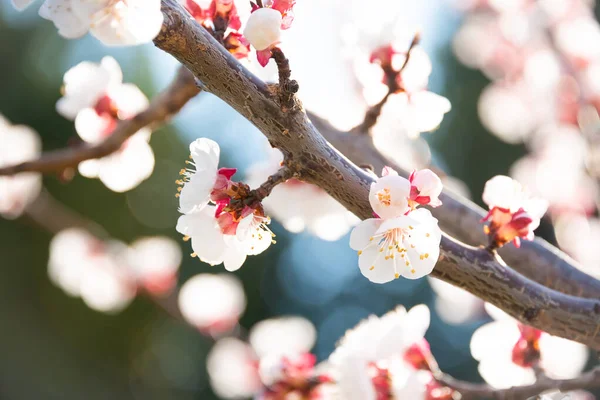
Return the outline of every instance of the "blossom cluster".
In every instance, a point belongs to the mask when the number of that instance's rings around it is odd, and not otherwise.
[[[371,185],[369,199],[375,218],[364,220],[353,230],[350,239],[350,247],[358,251],[360,272],[373,283],[385,283],[402,276],[409,279],[418,279],[431,273],[438,259],[440,249],[441,233],[436,220],[427,209],[417,207],[421,205],[440,206],[439,196],[442,190],[442,182],[435,173],[427,169],[413,172],[408,180],[400,176],[392,169],[387,167],[382,172],[383,176]]]
[[[107,139],[115,130],[119,121],[130,119],[147,108],[149,103],[147,98],[135,84],[123,83],[123,75],[119,65],[113,57],[104,57],[100,63],[82,62],[65,72],[62,90],[63,97],[55,104],[58,113],[74,122],[77,133],[84,142],[91,144],[97,144]],[[145,127],[134,134],[116,151],[104,158],[87,160],[79,163],[79,172],[85,177],[98,178],[110,189],[116,192],[125,192],[137,186],[152,174],[155,162],[153,151],[148,143],[152,129]]]
[[[293,8],[296,0],[268,0],[257,3],[228,0],[181,0],[188,11],[194,18],[214,35],[222,35],[222,42],[226,49],[238,59],[247,58],[250,53],[250,45],[256,50],[256,57],[261,65],[265,66],[271,57],[271,50],[280,43],[282,31],[290,27],[293,20]]]
[[[154,296],[161,296],[169,293],[175,287],[181,259],[181,252],[179,246],[173,240],[162,237],[151,237],[139,239],[129,246],[115,240],[102,240],[83,229],[71,228],[62,231],[55,235],[50,245],[50,254],[48,266],[48,273],[51,280],[68,294],[75,297],[80,297],[92,309],[103,312],[112,313],[121,311],[135,298],[136,294],[144,292]]]
[[[152,41],[160,31],[163,21],[163,15],[160,9],[161,0],[99,0],[95,1],[83,0],[44,0],[39,10],[40,16],[53,22],[58,30],[60,35],[68,39],[78,38],[89,32],[107,46],[129,46],[147,43]],[[13,4],[17,9],[22,10],[34,3],[37,0],[12,0]]]
[[[591,262],[600,256],[597,246],[578,246],[573,243],[588,240],[586,235],[578,234],[576,239],[566,234],[575,232],[574,227],[587,231],[598,222],[592,217],[597,211],[596,200],[598,193],[598,143],[595,139],[600,113],[598,74],[600,66],[600,26],[594,15],[593,2],[583,0],[563,1],[516,2],[455,0],[468,15],[455,37],[453,45],[456,56],[466,66],[481,70],[491,81],[479,97],[478,112],[483,125],[501,140],[510,143],[524,143],[529,153],[512,165],[510,175],[526,186],[532,194],[547,201],[550,216],[555,224],[557,237],[562,248],[585,264],[586,271],[597,276],[600,272]],[[562,182],[560,190],[556,190],[556,182]]]
[[[0,166],[5,166],[14,165],[22,162],[29,161],[38,157],[41,151],[41,141],[37,133],[29,127],[22,125],[14,125],[0,115],[0,150]],[[41,176],[36,173],[26,173],[12,176],[0,176],[0,216],[7,218],[15,218],[21,215],[25,210],[27,206],[37,198],[41,188]]]
[[[257,255],[266,250],[272,243],[274,235],[267,226],[271,220],[265,215],[262,203],[251,195],[249,186],[241,182],[235,182],[231,179],[237,170],[230,168],[219,168],[220,149],[217,143],[209,139],[201,138],[190,144],[191,160],[186,161],[190,168],[180,170],[181,178],[177,181],[179,188],[180,212],[184,214],[178,219],[177,230],[187,239],[191,239],[194,256],[211,265],[223,264],[228,271],[239,270],[248,255]]]

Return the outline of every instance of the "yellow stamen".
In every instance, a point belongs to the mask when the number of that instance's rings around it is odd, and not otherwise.
[[[395,275],[395,279],[398,279],[400,276],[397,272]]]
[[[362,251],[358,251],[357,254],[360,256],[362,253]]]
[[[183,238],[184,239],[182,240],[186,242],[190,240],[190,236],[185,235]]]
[[[415,269],[411,269],[411,273],[415,274],[414,273],[417,271]]]
[[[372,266],[368,269],[370,270],[374,270],[375,266]]]
[[[191,257],[195,258],[196,256],[197,258],[197,252],[196,254],[195,252],[191,254]]]

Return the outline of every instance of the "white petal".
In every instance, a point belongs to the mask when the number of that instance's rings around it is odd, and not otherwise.
[[[268,355],[294,355],[307,352],[313,347],[316,339],[316,331],[311,322],[304,318],[300,317],[283,317],[264,320],[254,325],[250,331],[249,341],[259,357],[264,357]]]
[[[370,243],[370,239],[375,233],[378,229],[382,222],[382,220],[373,218],[362,221],[351,231],[349,246],[354,250],[362,250]]]
[[[91,160],[86,160],[82,162],[78,165],[78,170],[81,175],[88,178],[97,178],[101,167],[102,162],[96,159],[89,159]]]
[[[380,252],[378,247],[373,246],[363,250],[361,255],[359,257],[359,266],[361,273],[373,283],[386,283],[395,279],[397,258],[385,260],[384,253]]]
[[[203,209],[208,203],[210,199],[210,195],[215,183],[216,177],[216,171],[212,170],[199,170],[191,176],[189,181],[185,183],[179,197],[180,202],[179,211],[182,213],[189,213],[194,211]]]
[[[197,171],[198,170],[205,170],[209,171],[213,170],[217,172],[220,155],[220,150],[219,146],[215,141],[205,138],[199,138],[190,144],[190,153],[193,159]]]
[[[410,102],[411,105],[410,110],[413,120],[414,128],[420,132],[428,132],[433,130],[439,126],[443,119],[445,113],[449,112],[451,108],[449,100],[444,97],[431,92],[422,91],[411,95]]]
[[[12,3],[15,8],[20,11],[24,10],[26,8],[32,4],[32,3],[37,0],[12,0]]]
[[[121,150],[109,156],[102,159],[103,163],[99,173],[99,179],[111,190],[117,192],[124,192],[132,189],[137,186],[151,175],[154,169],[155,161],[153,152],[147,141],[134,137],[127,142]],[[136,136],[143,132],[141,130]]]
[[[579,343],[547,334],[543,334],[540,340],[541,361],[541,366],[546,374],[555,379],[571,379],[577,377],[581,373],[585,366],[588,358],[588,352],[587,347]]]
[[[402,215],[408,211],[408,198],[410,195],[410,182],[401,176],[388,175],[379,179],[371,185],[369,196],[370,203],[373,209],[380,217],[385,219],[397,217]]]
[[[407,343],[411,344],[417,342],[424,337],[427,330],[430,324],[430,312],[428,306],[421,304],[410,309],[406,317],[406,323],[407,327],[404,331],[403,340]]]
[[[225,251],[224,260],[224,266],[226,270],[232,272],[238,270],[243,264],[248,256],[244,252],[239,249],[230,247]]]
[[[122,84],[111,87],[108,94],[114,102],[119,111],[119,119],[128,119],[143,111],[148,107],[149,101],[142,91],[134,84]]]
[[[506,358],[510,359],[514,345],[516,344],[520,337],[520,332],[516,323],[508,320],[504,321],[497,321],[486,324],[476,330],[471,338],[470,347],[472,356],[477,360],[481,361],[485,359],[499,359]]]
[[[79,136],[85,141],[89,143],[98,143],[104,140],[108,136],[109,136],[116,125],[116,121],[109,117],[100,116],[93,108],[85,108],[78,113],[75,119],[75,128]]]
[[[178,304],[184,318],[192,325],[201,328],[206,328],[223,321],[235,323],[246,308],[246,299],[241,282],[232,274],[202,274],[196,275],[185,282],[181,288],[178,297]]]
[[[482,197],[483,200],[490,208],[497,207],[508,209],[515,212],[522,204],[523,196],[522,186],[515,180],[507,176],[498,175],[487,181],[485,185]]]
[[[509,360],[500,361],[496,359],[486,359],[479,363],[478,370],[483,379],[491,386],[498,389],[505,389],[514,386],[522,386],[532,384],[536,381],[534,370],[530,368],[523,368],[513,363]],[[490,342],[489,346],[494,346]]]
[[[336,366],[336,369],[339,373],[339,378],[337,383],[343,399],[354,400],[376,400],[377,398],[372,381],[368,374],[368,362],[360,358],[350,355],[343,360],[345,361]]]
[[[71,6],[72,0],[45,0],[40,9],[39,14],[41,17],[52,21],[58,30],[60,35],[68,39],[72,39],[80,37],[88,33],[89,25],[80,19],[72,10]]]

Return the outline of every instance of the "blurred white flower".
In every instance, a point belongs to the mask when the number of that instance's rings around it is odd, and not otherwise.
[[[163,15],[160,9],[160,0],[45,0],[39,11],[40,16],[53,22],[59,31],[59,34],[68,39],[73,39],[84,35],[89,31],[107,46],[131,46],[151,42],[160,31],[163,21]],[[32,4],[36,0],[12,0],[17,9],[21,10]]]
[[[126,246],[118,242],[105,243],[82,229],[73,228],[59,232],[53,239],[50,245],[50,255],[48,267],[48,272],[51,280],[71,296],[80,297],[91,308],[98,311],[109,313],[119,312],[129,304],[136,294],[136,286],[128,274],[128,266],[125,259]]]
[[[534,383],[536,379],[533,367],[538,364],[550,378],[567,379],[577,377],[585,366],[588,356],[587,348],[582,344],[559,338],[523,325],[497,310],[492,316],[502,318],[482,326],[473,335],[470,343],[472,356],[480,362],[478,368],[482,377],[492,386],[496,388],[508,388],[512,386],[521,386]]]
[[[37,133],[32,129],[26,126],[20,125],[12,125],[0,115],[0,157],[0,166],[8,166],[35,159],[38,157],[41,151],[41,142]],[[39,174],[35,173],[22,173],[11,176],[0,176],[0,216],[11,219],[20,216],[29,204],[37,198],[41,188],[41,178]]]
[[[138,285],[154,295],[161,295],[170,292],[177,283],[177,275],[182,259],[181,249],[177,243],[171,239],[157,236],[139,239],[132,243],[128,250],[127,257],[131,275]]]
[[[548,207],[548,202],[543,199],[531,197],[525,192],[520,183],[507,176],[498,175],[487,181],[485,185],[482,197],[484,202],[488,205],[489,211],[484,221],[491,220],[490,224],[486,231],[495,245],[501,246],[511,241],[519,248],[520,239],[533,240],[534,235],[533,231],[539,226],[540,222]]]
[[[112,57],[104,57],[100,64],[83,62],[67,71],[64,77],[63,97],[56,103],[57,111],[66,118],[75,120],[75,127],[79,135],[85,142],[95,144],[101,142],[111,135],[120,120],[128,119],[147,108],[148,101],[144,94],[133,84],[122,84],[122,71],[117,63]],[[151,129],[143,128],[125,142],[120,149],[105,158],[86,160],[79,165],[79,173],[90,178],[98,178],[110,189],[117,192],[127,191],[137,186],[151,175],[155,162],[152,150],[148,144]]]
[[[358,218],[320,188],[294,179],[291,179],[284,183],[277,185],[263,202],[266,212],[282,223],[288,231],[296,233],[305,230],[324,240],[333,241],[338,240],[350,230],[358,222]],[[269,158],[266,162],[253,165],[248,172],[248,184],[252,187],[257,187],[278,170],[283,159],[281,151],[273,149]]]
[[[477,297],[464,290],[438,279],[428,277],[428,280],[433,290],[436,294],[435,303],[435,310],[444,322],[455,325],[466,323],[476,318],[482,314],[483,308],[483,301]]]
[[[315,359],[309,352],[316,340],[316,330],[310,322],[301,317],[283,317],[261,321],[250,330],[249,345],[237,339],[226,338],[218,341],[208,356],[207,365],[212,387],[223,398],[254,397],[258,399],[273,400],[288,396],[292,398],[306,398],[302,396],[311,392],[326,376],[315,375],[314,367]]]
[[[596,278],[600,279],[600,248],[597,244],[600,239],[600,220],[596,218],[592,218],[588,219],[580,214],[566,213],[560,215],[556,220],[554,227],[557,240],[562,250],[568,253],[581,263],[581,269],[586,273]]]
[[[409,279],[417,279],[427,275],[433,270],[439,256],[441,236],[441,231],[437,225],[437,221],[427,209],[418,209],[406,215],[391,219],[368,219],[360,223],[352,232],[350,239],[350,247],[358,251],[360,272],[371,281],[375,283],[385,283],[402,276]]]
[[[250,332],[249,341],[256,353],[260,358],[268,356],[292,356],[308,352],[313,346],[316,340],[316,331],[312,323],[304,318],[298,317],[280,317],[262,321],[253,326]]]
[[[224,274],[199,274],[186,281],[180,290],[178,300],[179,308],[186,321],[208,335],[219,335],[229,331],[234,328],[246,307],[246,299],[242,284],[234,275]]]
[[[256,357],[251,347],[243,341],[233,338],[223,338],[216,342],[207,357],[207,368],[212,388],[217,395],[222,398],[231,399],[248,398],[259,392],[261,384],[256,363]]]
[[[405,353],[415,344],[422,342],[430,321],[429,311],[426,306],[422,305],[413,308],[407,313],[403,306],[380,317],[372,316],[347,332],[329,358],[330,364],[340,397],[349,400],[373,400],[381,398],[392,398],[417,400],[426,398],[426,385],[431,376],[428,371],[419,371],[404,358]]]

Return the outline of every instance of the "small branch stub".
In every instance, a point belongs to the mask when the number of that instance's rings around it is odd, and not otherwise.
[[[283,52],[280,48],[276,47],[271,50],[271,57],[276,63],[278,68],[279,78],[278,95],[282,111],[286,112],[294,108],[294,98],[299,89],[299,83],[295,80],[291,79],[291,71],[289,61],[285,56]]]

